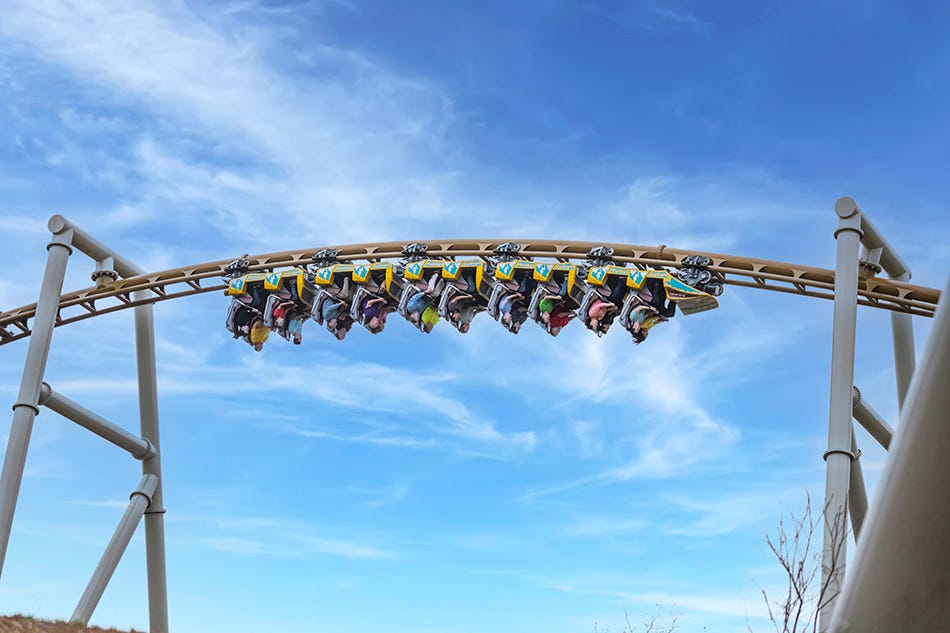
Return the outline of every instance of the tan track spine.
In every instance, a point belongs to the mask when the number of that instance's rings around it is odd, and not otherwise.
[[[497,245],[507,241],[521,243],[523,255],[541,259],[583,260],[591,248],[602,245],[613,247],[615,260],[636,266],[678,268],[688,255],[702,255],[711,258],[710,270],[725,275],[725,284],[820,298],[833,299],[835,271],[802,265],[728,255],[650,246],[571,241],[496,239],[429,240],[429,255],[433,257],[489,257]],[[140,305],[222,290],[226,287],[219,281],[229,260],[218,260],[119,280],[101,287],[93,287],[62,294],[57,326]],[[858,304],[932,318],[940,296],[939,290],[872,276],[860,282]],[[340,260],[398,260],[407,241],[335,246]],[[30,336],[29,320],[34,316],[36,303],[0,313],[0,345]],[[251,271],[306,265],[320,248],[257,255],[249,257]],[[151,291],[147,299],[133,301],[131,293],[143,290]]]

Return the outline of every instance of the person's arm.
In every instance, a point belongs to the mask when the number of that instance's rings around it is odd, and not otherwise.
[[[458,289],[449,301],[447,305],[450,307],[459,305],[460,302],[465,301],[474,301],[474,296],[466,292]]]
[[[440,273],[436,272],[431,275],[428,281],[426,293],[430,295],[434,293],[438,285],[440,278]]]

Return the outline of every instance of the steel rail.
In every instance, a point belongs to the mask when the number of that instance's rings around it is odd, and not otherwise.
[[[782,262],[673,248],[579,241],[470,239],[429,241],[429,257],[487,257],[492,255],[496,246],[507,241],[522,244],[521,254],[528,257],[563,261],[584,260],[591,247],[605,245],[614,248],[613,260],[639,267],[664,268],[681,268],[685,258],[692,255],[706,256],[712,261],[709,270],[722,274],[726,284],[833,300],[835,274],[833,270]],[[224,290],[227,286],[219,281],[208,283],[209,279],[222,278],[229,260],[220,260],[121,279],[99,286],[66,293],[61,296],[56,326],[65,325],[96,316],[142,305],[205,293]],[[872,276],[859,281],[858,303],[865,306],[922,316],[932,317],[940,297],[940,290]],[[370,262],[401,259],[406,241],[335,246],[341,261],[365,260]],[[31,330],[29,321],[35,315],[36,303],[0,312],[0,346],[30,336]],[[255,272],[309,264],[320,247],[251,256],[249,270]]]

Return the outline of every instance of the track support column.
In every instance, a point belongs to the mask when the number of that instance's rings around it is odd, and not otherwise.
[[[869,219],[861,210],[853,198],[846,196],[837,200],[835,208],[840,218],[849,217],[853,214],[860,218],[861,241],[872,255],[872,261],[879,264],[891,279],[902,282],[910,282],[911,272],[908,266]],[[902,408],[915,368],[915,357],[912,316],[907,313],[893,312],[891,316],[897,388],[899,404]]]
[[[950,333],[950,284],[948,279],[922,359],[905,402],[900,431],[892,447],[876,498],[861,536],[861,555],[857,557],[836,608],[833,633],[900,632],[927,632],[946,631],[950,616],[950,584],[947,580],[947,570],[950,565],[950,542],[947,538],[947,526],[950,522],[950,504],[946,503],[950,485],[950,462],[947,458],[950,435]]]
[[[842,584],[846,565],[848,506],[851,465],[854,455],[852,451],[852,417],[858,278],[858,264],[862,233],[861,227],[862,215],[856,207],[842,204],[843,198],[834,205],[839,218],[839,226],[835,234],[837,243],[832,348],[828,449],[824,454],[826,465],[826,490],[823,510],[824,526],[822,558],[821,601],[819,608],[819,631],[823,633],[830,625],[833,607]]]
[[[38,413],[38,402],[41,382],[44,376],[55,321],[57,316],[66,267],[72,250],[71,245],[73,234],[71,230],[56,231],[51,228],[53,235],[47,247],[48,253],[47,262],[41,287],[17,400],[13,406],[14,414],[0,478],[0,575],[2,570],[12,528],[12,522],[23,474],[30,438],[35,417]]]
[[[141,436],[153,446],[156,452],[153,457],[142,461],[143,476],[153,475],[156,479],[156,487],[149,508],[145,512],[145,533],[150,633],[169,633],[168,616],[165,542],[164,533],[164,517],[165,509],[163,504],[157,387],[153,305],[148,304],[135,308],[135,329]],[[134,293],[141,299],[143,293]]]

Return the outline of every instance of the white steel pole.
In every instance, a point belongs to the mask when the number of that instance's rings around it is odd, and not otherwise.
[[[143,475],[155,475],[157,482],[151,505],[145,513],[145,532],[150,633],[169,633],[168,618],[166,564],[164,529],[164,511],[161,472],[161,452],[160,448],[153,305],[147,304],[135,308],[135,329],[141,436],[153,446],[157,453],[153,457],[142,462]],[[147,298],[148,292],[142,291],[134,293],[136,299]]]
[[[837,606],[832,629],[836,633],[858,633],[882,631],[932,632],[945,631],[950,620],[950,541],[947,530],[950,522],[950,433],[950,292],[950,280],[943,293],[920,367],[916,371],[901,417],[901,431],[895,438],[883,476],[864,527],[854,564]]]
[[[861,214],[856,207],[842,204],[842,199],[835,204],[835,210],[839,217],[839,226],[835,234],[837,245],[834,302],[828,449],[824,455],[826,463],[826,490],[823,510],[824,528],[822,559],[821,603],[819,607],[819,632],[824,633],[830,625],[834,603],[843,581],[847,555],[847,506],[849,493],[852,452],[852,416],[859,254],[861,242]]]
[[[911,278],[911,272],[908,266],[859,207],[853,198],[845,196],[839,199],[834,206],[840,217],[846,217],[856,214],[861,220],[862,242],[867,249],[879,251],[879,263],[890,278],[898,281],[909,282]],[[915,358],[912,315],[905,313],[892,312],[891,316],[898,398],[900,406],[902,406],[915,368]]]
[[[48,246],[48,257],[38,300],[17,400],[13,406],[14,414],[0,478],[0,575],[3,566],[11,532],[14,513],[21,483],[34,420],[38,412],[38,402],[40,387],[45,371],[53,330],[58,311],[66,267],[72,250],[70,246],[73,231],[65,230],[59,234],[55,232]]]
[[[903,409],[904,402],[915,370],[915,346],[912,315],[905,313],[891,312],[892,334],[893,339],[898,401],[900,409]],[[910,273],[906,273],[897,280],[902,281],[910,281]]]
[[[144,475],[138,487],[130,496],[130,502],[117,527],[71,617],[71,621],[87,625],[104,592],[142,517],[149,505],[158,481],[154,475]]]

